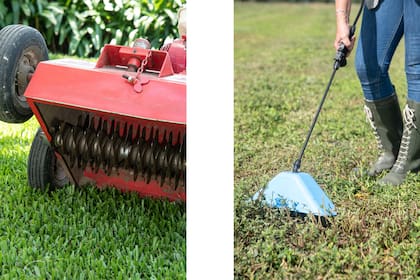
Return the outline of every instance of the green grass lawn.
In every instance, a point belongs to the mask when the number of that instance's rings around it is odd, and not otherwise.
[[[377,188],[374,180],[356,176],[351,172],[355,168],[367,168],[377,155],[376,142],[363,110],[363,96],[354,68],[354,53],[349,59],[348,66],[338,71],[302,162],[301,170],[311,174],[324,190],[337,208],[338,216],[330,221],[330,227],[323,227],[319,224],[290,218],[285,211],[261,208],[246,201],[280,171],[290,170],[300,150],[312,119],[331,74],[334,54],[333,41],[335,37],[335,16],[333,4],[309,4],[249,3],[235,2],[234,18],[235,131],[235,174],[235,236],[234,241],[235,279],[418,279],[420,275],[420,221],[419,210],[420,192],[419,188],[420,178],[419,174],[410,174],[402,186],[395,188]],[[402,107],[406,99],[406,90],[404,66],[404,51],[401,45],[391,66],[391,73]],[[353,17],[358,8],[354,4]]]
[[[122,193],[114,189],[100,190],[94,187],[86,187],[80,188],[69,186],[51,193],[45,193],[30,188],[27,184],[27,159],[32,140],[38,127],[35,117],[23,124],[7,124],[0,121],[0,279],[186,279],[186,211],[184,203],[172,203],[165,201],[139,198],[136,194]]]

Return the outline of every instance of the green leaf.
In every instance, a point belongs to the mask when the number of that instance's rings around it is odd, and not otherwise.
[[[84,22],[86,18],[90,17],[94,17],[99,16],[100,19],[100,13],[99,15],[98,11],[94,10],[86,10],[88,11],[84,11],[80,13],[77,13],[77,17],[81,19],[83,19]]]
[[[12,1],[13,20],[13,23],[18,23],[20,18],[20,7],[18,2],[16,1]]]
[[[36,0],[37,12],[40,13],[43,11],[44,7],[48,7],[48,2],[47,2],[44,0]]]
[[[129,34],[128,38],[129,42],[134,42],[134,40],[138,38],[137,33],[138,33],[138,29],[133,29],[135,30],[132,30]]]
[[[100,49],[102,46],[102,39],[101,41],[102,34],[102,30],[96,24],[94,34],[93,31],[91,35],[92,39],[92,42],[95,49],[96,50],[100,50]]]
[[[31,4],[26,3],[22,3],[20,6],[22,11],[26,17],[30,17],[31,15]]]
[[[165,1],[163,0],[155,0],[154,3],[154,9],[152,10],[157,11],[159,11],[163,9],[162,5],[163,5]]]
[[[73,17],[68,17],[68,22],[72,31],[74,35],[74,36],[72,40],[73,42],[73,39],[78,39],[80,40],[80,34],[77,19]],[[72,54],[74,54],[73,52]]]
[[[8,10],[8,9],[4,4],[2,1],[0,4],[0,27],[8,25],[8,22],[6,21]]]
[[[115,35],[115,41],[114,39],[110,41],[110,43],[115,44],[121,44],[123,35],[123,32],[119,29],[117,29]],[[114,40],[115,42],[115,43],[113,42]]]
[[[134,17],[134,12],[133,8],[129,8],[125,10],[124,15],[127,21],[132,21]]]
[[[62,23],[64,15],[63,17],[63,14],[59,14],[56,16],[57,22],[57,23],[54,27],[54,32],[56,36],[59,35],[59,31],[61,28]]]
[[[167,9],[164,9],[165,14],[167,15],[171,22],[171,25],[175,26],[176,25],[178,20],[178,16],[177,13],[171,10],[166,8]]]
[[[68,37],[68,35],[71,30],[72,29],[68,26],[64,26],[64,25],[60,28],[59,39],[59,44],[62,45],[64,44],[64,42]]]
[[[174,1],[176,5],[176,6],[180,7],[184,4],[182,3],[185,3],[185,1],[179,0],[174,0]]]
[[[140,24],[143,28],[144,32],[146,32],[147,33],[150,27],[153,22],[153,18],[150,16],[142,16],[140,19]]]
[[[55,14],[62,15],[64,14],[64,8],[60,6],[59,7],[59,3],[51,3],[46,7],[50,10]]]
[[[88,10],[93,10],[94,8],[94,3],[90,0],[83,0],[83,3],[87,6]]]
[[[50,24],[55,25],[53,26],[57,25],[57,20],[55,16],[51,11],[45,10],[41,12],[40,15],[48,20]]]

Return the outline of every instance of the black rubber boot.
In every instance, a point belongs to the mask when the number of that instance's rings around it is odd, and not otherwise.
[[[397,95],[395,94],[383,100],[375,101],[371,101],[365,100],[365,111],[370,124],[373,129],[378,145],[378,147],[381,152],[376,162],[372,165],[367,173],[370,176],[375,176],[381,173],[382,171],[391,169],[396,160],[400,146],[403,129],[403,125],[400,107],[399,106]]]
[[[410,100],[409,99],[403,112],[404,116],[404,129],[400,148],[397,159],[390,172],[386,176],[379,180],[379,184],[384,185],[390,185],[397,186],[403,183],[408,172],[411,171],[418,171],[420,168],[420,103]]]

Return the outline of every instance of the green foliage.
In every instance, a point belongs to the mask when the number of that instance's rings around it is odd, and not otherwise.
[[[32,26],[39,30],[44,36],[50,51],[85,57],[98,55],[103,45],[107,43],[129,45],[137,38],[142,37],[148,39],[151,43],[153,48],[160,48],[166,39],[170,40],[178,36],[177,27],[177,10],[184,4],[186,0],[143,0],[139,1],[131,0],[107,1],[97,0],[61,0],[57,1],[43,0],[14,0],[6,3],[0,2],[0,27],[15,23],[20,23]]]
[[[338,71],[304,156],[301,170],[310,173],[325,191],[337,208],[338,216],[330,221],[330,227],[324,227],[308,217],[304,220],[290,216],[287,211],[268,209],[249,202],[249,198],[277,174],[291,169],[303,144],[311,122],[331,74],[335,52],[333,45],[335,34],[335,9],[333,4],[238,3],[235,6],[235,41],[234,58],[235,94],[234,98],[235,118],[235,203],[235,250],[235,279],[418,279],[420,272],[419,237],[420,227],[420,202],[419,174],[409,174],[406,182],[398,188],[381,188],[375,185],[376,180],[355,176],[354,169],[366,169],[378,154],[376,142],[363,110],[363,97],[354,67],[354,53],[349,57],[348,65]],[[394,56],[390,71],[402,106],[405,105],[406,91],[404,67],[404,50],[401,45]]]
[[[186,279],[186,215],[185,204],[151,199],[141,199],[137,194],[120,192],[115,189],[100,190],[94,187],[86,187],[80,188],[69,186],[50,193],[44,193],[28,187],[26,174],[29,149],[36,130],[39,125],[34,118],[22,125],[13,125],[0,122],[0,278],[5,279]]]

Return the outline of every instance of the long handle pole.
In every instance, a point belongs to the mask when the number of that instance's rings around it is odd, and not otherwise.
[[[298,159],[294,163],[292,172],[299,172],[300,167],[302,159],[312,133],[315,126],[324,103],[330,88],[333,80],[338,69],[345,66],[347,62],[346,61],[346,57],[349,50],[341,43],[336,53],[334,61],[333,71],[327,86],[315,115],[313,119],[304,143],[299,155]],[[349,34],[349,38],[351,39],[355,32],[355,27],[357,22],[359,18],[364,5],[364,0],[361,0],[361,4],[356,17],[353,24],[350,29]]]
[[[312,133],[317,121],[324,103],[328,93],[333,80],[335,75],[338,68],[334,68],[334,69],[331,76],[327,86],[320,103],[315,115],[313,119],[308,133],[306,137],[305,141],[301,150],[298,158],[294,163],[293,168],[293,172],[298,172],[301,164],[302,159]]]

